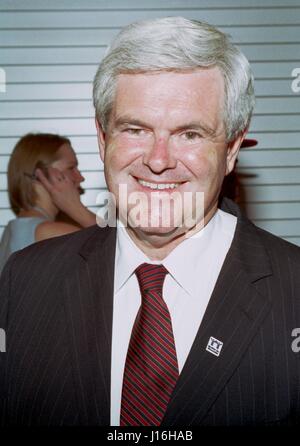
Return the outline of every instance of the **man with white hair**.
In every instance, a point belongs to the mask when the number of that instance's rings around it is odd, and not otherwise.
[[[1,386],[4,423],[21,425],[212,426],[297,424],[300,417],[299,380],[300,308],[296,293],[299,289],[300,257],[298,248],[254,226],[232,201],[219,197],[224,177],[232,171],[250,122],[254,101],[253,79],[248,61],[238,48],[231,44],[228,37],[211,25],[178,17],[135,23],[124,28],[115,39],[101,62],[94,81],[94,101],[99,144],[107,185],[117,207],[117,226],[95,227],[35,245],[11,257],[1,279],[1,327],[7,331],[7,353],[2,357]]]

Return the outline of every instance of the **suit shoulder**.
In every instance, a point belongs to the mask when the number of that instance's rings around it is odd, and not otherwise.
[[[37,242],[21,250],[20,253],[28,255],[32,252],[37,251],[41,253],[45,251],[49,252],[50,250],[54,250],[64,248],[70,250],[75,250],[82,245],[85,241],[96,233],[99,229],[97,225],[92,226],[84,229],[81,229],[75,232],[57,236]]]
[[[22,268],[22,265],[29,264],[37,268],[43,265],[48,267],[50,264],[52,269],[56,269],[56,266],[68,265],[72,265],[72,258],[76,259],[76,255],[89,239],[93,239],[97,242],[101,237],[99,237],[103,231],[107,231],[107,228],[101,228],[96,225],[90,227],[65,235],[55,237],[37,242],[21,250],[14,254],[14,264],[16,268]]]

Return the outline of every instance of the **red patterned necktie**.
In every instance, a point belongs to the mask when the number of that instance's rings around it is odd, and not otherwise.
[[[167,306],[162,297],[162,289],[165,276],[168,272],[164,266],[144,263],[135,270],[138,280],[142,297],[142,302],[133,327],[126,360],[123,381],[120,426],[156,426],[160,425],[179,375],[178,366],[170,314]]]

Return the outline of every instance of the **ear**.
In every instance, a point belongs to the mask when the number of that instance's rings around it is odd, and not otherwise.
[[[98,145],[99,145],[100,155],[102,162],[104,162],[105,150],[105,137],[106,135],[102,127],[97,118],[96,116],[95,118],[95,122],[97,131]]]
[[[240,147],[247,133],[248,128],[246,130],[238,135],[235,139],[228,143],[227,149],[226,164],[226,175],[233,171],[239,153]]]

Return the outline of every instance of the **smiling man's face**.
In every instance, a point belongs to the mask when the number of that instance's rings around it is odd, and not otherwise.
[[[106,134],[98,125],[98,131],[101,157],[104,162],[106,179],[109,190],[115,195],[119,209],[123,205],[119,200],[119,185],[126,185],[128,196],[134,192],[142,192],[150,199],[151,195],[179,193],[182,199],[186,193],[204,192],[204,213],[207,220],[213,215],[217,206],[218,197],[224,176],[232,170],[241,138],[227,145],[222,114],[224,99],[224,85],[222,76],[217,67],[183,72],[163,72],[152,74],[123,74],[118,76],[116,95]],[[178,215],[173,218],[171,227],[158,226],[154,228],[150,224],[150,216],[161,213],[161,209],[153,205],[148,208],[148,225],[135,230],[144,233],[175,237],[188,230],[183,227],[176,227],[179,220]],[[197,201],[193,200],[193,208]]]

